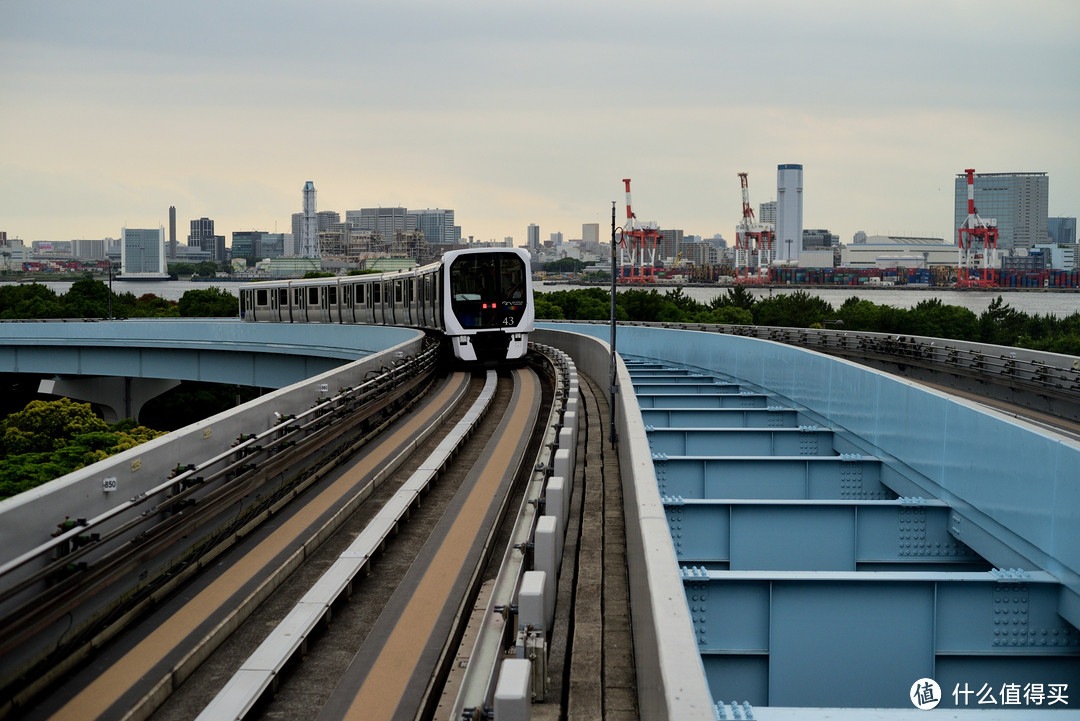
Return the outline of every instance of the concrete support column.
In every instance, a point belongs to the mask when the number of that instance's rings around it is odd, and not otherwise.
[[[102,408],[105,422],[112,424],[129,417],[136,418],[146,402],[179,385],[180,380],[103,376],[86,376],[69,379],[42,379],[37,392],[65,397],[94,404]]]

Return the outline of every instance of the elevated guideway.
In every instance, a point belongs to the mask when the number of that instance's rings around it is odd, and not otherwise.
[[[916,679],[937,678],[949,703],[952,690],[991,684],[1002,694],[1007,684],[1080,687],[1080,543],[1080,486],[1074,477],[1080,454],[1077,441],[867,367],[769,340],[684,330],[620,326],[615,415],[623,501],[637,681],[637,713],[648,719],[791,718],[791,709],[834,706],[851,708],[847,719],[881,706],[884,719],[915,712],[907,695]],[[125,454],[105,476],[94,469],[81,483],[56,485],[66,496],[44,491],[31,499],[44,514],[108,498],[107,479],[119,480],[124,498],[154,490],[153,481],[228,450],[258,422],[271,429],[283,407],[300,411],[326,402],[341,387],[360,384],[369,371],[419,349],[416,335],[379,355],[321,373],[269,395],[275,403],[253,403],[145,445],[145,453]],[[611,370],[606,327],[543,323],[533,339],[566,351],[583,374],[603,385]],[[605,690],[569,670],[569,688]],[[578,595],[596,592],[589,578],[580,578]]]
[[[993,689],[1000,712],[1026,718],[1047,704],[1039,695],[1054,685],[1059,707],[1075,700],[1060,697],[1080,685],[1080,543],[1080,486],[1074,470],[1080,460],[1080,444],[1067,437],[867,367],[775,342],[709,333],[619,325],[617,343],[629,362],[619,369],[619,451],[625,492],[631,593],[641,709],[646,718],[738,718],[750,705],[755,718],[790,718],[787,709],[839,707],[856,719],[873,707],[884,718],[918,713],[908,695],[918,679],[936,679],[942,690],[941,707],[978,709],[973,693]],[[544,323],[536,338],[566,349],[586,374],[608,375],[607,327]]]
[[[232,319],[157,319],[112,321],[0,321],[0,373],[25,373],[54,376],[43,381],[40,391],[95,403],[104,409],[107,423],[136,415],[145,402],[185,380],[233,384],[272,389],[283,388],[417,337],[416,330],[379,326],[333,326],[313,324],[251,324]]]

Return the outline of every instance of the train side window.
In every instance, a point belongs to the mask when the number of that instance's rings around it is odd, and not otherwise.
[[[337,305],[337,286],[329,286],[327,290],[328,299],[328,303],[332,306]]]
[[[395,289],[395,304],[401,304],[402,302],[403,291],[402,286],[403,285],[401,281],[397,281],[394,283]]]
[[[351,306],[352,296],[352,286],[344,286],[342,289],[342,303],[346,306]]]
[[[313,306],[317,306],[319,303],[319,287],[312,287],[308,289],[308,305]]]
[[[268,293],[266,289],[260,289],[256,291],[256,304],[261,307],[268,305]]]
[[[356,285],[356,305],[363,306],[365,302],[365,290],[366,286],[364,284]]]
[[[377,305],[381,303],[381,283],[375,283],[371,285],[372,297],[372,302]]]
[[[288,289],[282,288],[278,290],[278,301],[279,307],[288,307],[289,303],[288,296]]]

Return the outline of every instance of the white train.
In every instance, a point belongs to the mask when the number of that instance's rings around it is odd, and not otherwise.
[[[529,254],[522,249],[480,248],[447,252],[438,263],[399,272],[301,280],[258,282],[243,287],[240,292],[240,313],[245,322],[361,323],[406,326],[442,331],[456,359],[469,362],[494,362],[520,359],[527,353],[528,335],[535,325]]]

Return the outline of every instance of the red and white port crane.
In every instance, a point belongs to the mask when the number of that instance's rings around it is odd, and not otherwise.
[[[968,215],[958,229],[958,287],[983,287],[996,285],[995,274],[997,263],[997,247],[998,231],[996,219],[984,219],[978,215],[974,200],[974,169],[966,169],[968,204]]]
[[[749,201],[748,182],[748,173],[740,171],[739,175],[742,195],[742,219],[736,228],[735,267],[736,281],[742,283],[765,282],[769,274],[769,269],[774,258],[773,240],[774,236],[772,225],[757,222]],[[757,256],[757,271],[751,275],[750,267],[751,251],[756,248]]]
[[[648,283],[655,282],[655,267],[656,247],[662,236],[657,223],[651,221],[647,222],[639,222],[632,210],[630,187],[631,179],[627,178],[624,181],[626,197],[626,222],[621,232],[619,245],[620,249],[620,280],[625,283]]]

